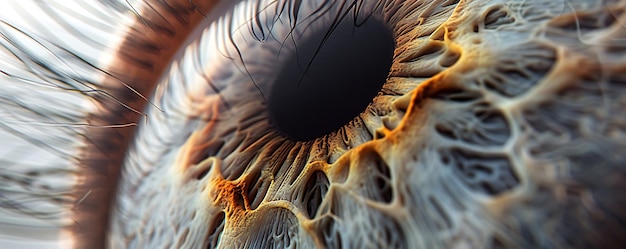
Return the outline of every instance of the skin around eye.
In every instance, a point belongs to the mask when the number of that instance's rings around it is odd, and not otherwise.
[[[625,2],[614,1],[319,1],[217,1],[102,2],[108,9],[87,5],[76,7],[40,4],[32,8],[13,3],[25,15],[50,17],[67,36],[47,28],[44,21],[29,20],[32,29],[4,13],[0,14],[0,51],[1,101],[0,138],[15,145],[0,145],[0,234],[13,239],[65,240],[74,247],[153,248],[167,247],[184,248],[260,248],[307,247],[330,248],[614,248],[625,243],[624,182],[624,97],[626,93]],[[362,112],[336,131],[303,142],[289,138],[271,125],[265,103],[272,97],[277,67],[285,61],[278,54],[297,54],[299,45],[317,30],[328,30],[340,15],[359,23],[366,18],[380,22],[392,32],[395,42],[392,66],[378,94]],[[124,29],[120,40],[105,40],[106,33]]]
[[[98,197],[98,190],[77,190],[76,185],[81,181],[80,148],[85,146],[80,137],[84,137],[86,127],[92,125],[84,119],[88,113],[97,109],[90,97],[91,94],[104,94],[95,88],[104,75],[98,69],[105,67],[111,58],[112,46],[120,42],[121,30],[133,22],[133,18],[115,11],[94,17],[83,14],[92,12],[96,16],[102,9],[98,3],[84,3],[68,9],[64,4],[18,1],[9,1],[0,15],[1,50],[2,98],[1,138],[5,142],[0,150],[0,167],[2,172],[0,244],[4,248],[52,247],[49,242],[55,240],[56,247],[67,248],[75,244],[75,237],[71,237],[59,230],[76,224],[74,213],[82,203],[92,197]],[[107,124],[112,129],[127,127],[133,124]],[[98,203],[91,210],[101,208],[107,204]],[[110,18],[118,21],[113,24],[102,18]],[[95,226],[91,231],[97,231],[102,226]],[[28,18],[36,15],[40,18]]]

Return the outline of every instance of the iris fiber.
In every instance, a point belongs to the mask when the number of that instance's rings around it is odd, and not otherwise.
[[[515,1],[370,1],[296,0],[274,1],[157,1],[133,2],[112,0],[97,2],[110,8],[100,12],[88,5],[67,6],[37,2],[41,13],[24,11],[26,16],[49,17],[69,31],[66,37],[50,32],[38,17],[31,20],[35,31],[0,22],[1,70],[0,100],[3,104],[0,137],[16,145],[0,151],[0,231],[28,239],[67,240],[76,248],[217,248],[613,248],[624,244],[624,191],[625,187],[624,100],[626,93],[626,35],[623,31],[626,9],[624,1],[549,0]],[[366,47],[367,53],[350,54],[341,42],[378,47],[374,41],[357,35],[369,25],[382,27],[378,33],[390,34],[389,50]],[[121,44],[105,49],[99,39],[75,30],[79,27],[100,30],[125,30]],[[353,60],[363,54],[382,54],[382,65],[374,66],[369,57]],[[91,49],[106,51],[112,63],[100,63]],[[336,120],[344,106],[359,107]],[[382,71],[364,80],[360,78],[376,68]],[[70,46],[65,40],[80,40],[84,46]],[[108,25],[117,18],[132,21]],[[37,161],[28,156],[32,151],[41,156]],[[358,64],[354,69],[341,64]]]

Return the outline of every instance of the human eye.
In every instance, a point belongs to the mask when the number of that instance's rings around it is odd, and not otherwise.
[[[488,248],[614,247],[624,243],[624,155],[624,96],[626,89],[626,36],[624,27],[626,4],[622,1],[390,1],[358,0],[204,1],[97,1],[73,4],[9,1],[10,11],[0,14],[0,82],[0,139],[6,142],[0,148],[0,245],[16,246],[20,240],[37,245],[42,241],[61,241],[58,247],[171,248],[453,248],[457,247]]]

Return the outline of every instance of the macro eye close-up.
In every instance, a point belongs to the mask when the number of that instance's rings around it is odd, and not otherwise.
[[[626,248],[626,0],[69,0],[65,1],[5,0],[0,9],[0,248],[425,248],[492,249],[511,248]]]

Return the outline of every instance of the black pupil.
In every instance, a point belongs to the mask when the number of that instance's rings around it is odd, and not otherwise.
[[[291,139],[298,141],[307,141],[323,136],[339,129],[365,110],[384,84],[391,65],[395,44],[391,32],[379,21],[371,18],[357,27],[351,17],[343,20],[320,48],[320,43],[329,30],[323,29],[306,40],[296,43],[298,53],[292,53],[277,77],[268,100],[270,116],[275,127]]]

